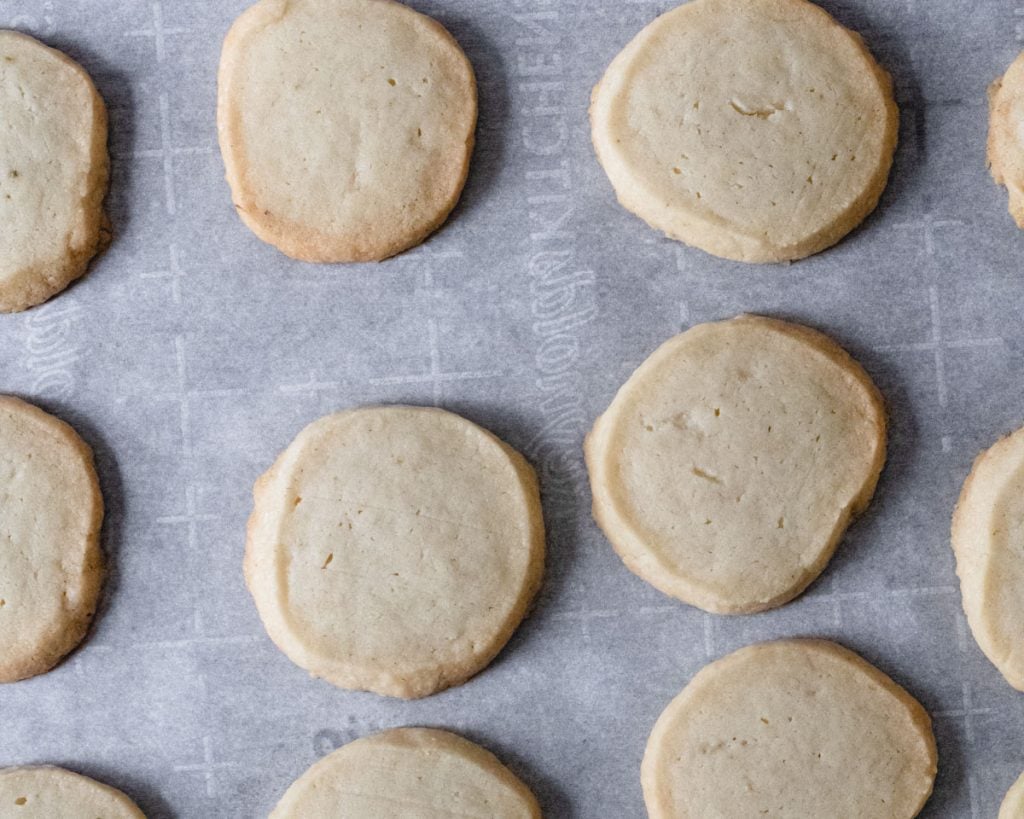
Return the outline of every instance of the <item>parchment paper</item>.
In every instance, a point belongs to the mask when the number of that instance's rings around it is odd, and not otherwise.
[[[985,660],[965,627],[948,539],[950,513],[976,452],[1024,422],[1024,243],[985,167],[986,89],[1024,45],[1024,4],[1010,0],[823,0],[824,7],[862,34],[895,79],[903,118],[895,170],[878,212],[833,250],[787,267],[727,263],[661,237],[618,206],[590,147],[586,111],[590,89],[619,49],[672,0],[412,0],[447,25],[469,53],[481,86],[479,141],[467,189],[450,223],[425,245],[379,266],[312,266],[291,261],[250,235],[233,212],[215,140],[215,76],[222,36],[248,0],[0,0],[0,26],[23,29],[70,53],[90,70],[111,110],[113,245],[82,282],[40,309],[0,318],[0,390],[35,400],[74,424],[96,450],[108,509],[104,540],[112,571],[96,627],[78,652],[47,676],[0,688],[0,765],[45,761],[66,765],[124,788],[151,817],[265,817],[289,783],[325,752],[366,733],[403,724],[446,726],[491,747],[536,791],[548,817],[644,817],[638,770],[647,734],[663,707],[706,662],[752,641],[787,635],[819,635],[841,640],[906,685],[932,712],[940,748],[940,774],[927,817],[994,817],[1003,794],[1024,768],[1024,701]],[[252,482],[307,421],[361,402],[400,402],[446,406],[488,427],[528,455],[541,472],[550,532],[548,575],[538,607],[490,669],[463,687],[412,704],[338,690],[293,666],[267,639],[242,581],[241,563]],[[626,571],[592,521],[580,447],[583,434],[625,378],[659,343],[685,326],[745,310],[806,322],[833,335],[866,366],[890,402],[890,458],[871,509],[852,529],[823,577],[799,600],[775,612],[749,617],[713,617],[664,597]]]

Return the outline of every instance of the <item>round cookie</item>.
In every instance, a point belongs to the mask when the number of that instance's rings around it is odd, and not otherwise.
[[[83,639],[96,608],[102,580],[102,557],[98,542],[104,507],[90,449],[69,425],[32,405],[10,396],[0,396],[0,682],[15,681],[47,672]]]
[[[1003,76],[992,84],[989,90],[990,113],[988,143],[988,161],[992,175],[997,184],[1007,187],[1009,198],[1009,210],[1019,227],[1024,228],[1024,52],[1022,52],[1011,65]]]
[[[978,645],[1013,687],[1024,691],[1024,594],[1024,433],[1022,429],[998,442],[978,457],[964,485],[953,517],[952,544],[956,557],[964,610]]]
[[[628,568],[665,593],[714,613],[751,613],[781,605],[800,594],[823,570],[853,516],[868,505],[885,459],[886,423],[881,396],[859,364],[829,338],[805,327],[753,315],[697,326],[665,342],[630,377],[588,435],[584,446],[593,496],[593,515]]]
[[[936,772],[937,754],[929,716],[910,694],[854,653],[826,640],[788,640],[751,645],[708,665],[698,673],[658,718],[647,744],[640,777],[650,819],[733,819],[737,817],[829,817],[833,819],[908,819],[917,815],[931,793]]]
[[[1024,775],[1022,775],[1007,793],[1001,806],[998,819],[1024,819]]]
[[[492,817],[496,819],[540,819],[541,813],[535,798],[526,786],[492,754],[476,744],[447,731],[422,728],[393,729],[351,742],[316,763],[290,786],[269,819],[327,819],[344,815],[347,819],[447,819],[451,817]]]
[[[422,697],[469,679],[493,659],[520,623],[539,586],[543,570],[544,534],[538,487],[533,470],[521,456],[490,433],[455,414],[432,408],[392,406],[361,408],[327,416],[306,427],[256,485],[245,560],[245,577],[269,636],[296,664],[338,686],[406,698]]]
[[[593,145],[622,205],[668,236],[727,259],[748,262],[776,262],[803,258],[835,244],[873,211],[887,181],[898,134],[898,114],[888,74],[878,66],[859,36],[845,29],[823,10],[804,0],[695,0],[659,16],[638,34],[613,61],[593,92],[590,112]]]
[[[468,171],[477,115],[477,95],[473,69],[458,44],[439,23],[393,0],[260,0],[237,19],[224,41],[218,81],[218,132],[228,180],[238,214],[255,234],[296,259],[315,262],[379,261],[420,243],[444,222],[460,196]]]
[[[105,106],[87,72],[69,57],[19,32],[0,29],[0,141],[0,312],[20,311],[44,302],[84,274],[89,261],[110,239],[102,205],[108,182],[107,121]]]
[[[0,816],[21,819],[97,819],[146,819],[141,810],[121,791],[87,777],[58,767],[48,766],[31,766],[0,769]]]

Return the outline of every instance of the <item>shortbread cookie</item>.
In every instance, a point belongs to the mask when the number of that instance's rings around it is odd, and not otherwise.
[[[801,326],[755,316],[742,316],[732,320],[700,325],[666,342],[645,361],[620,390],[586,439],[585,449],[592,490],[594,517],[628,567],[661,591],[714,613],[750,613],[781,605],[801,593],[823,570],[852,517],[867,507],[885,458],[886,424],[882,398],[861,366],[825,335]]]
[[[1024,692],[1024,538],[1024,433],[1023,429],[997,443],[978,457],[964,485],[953,517],[952,544],[956,557],[964,607],[970,627],[979,646],[1012,686]]]
[[[102,579],[102,558],[98,542],[103,512],[103,504],[91,451],[68,424],[17,398],[0,395],[0,682],[11,682],[46,672],[83,639],[96,608]]]
[[[7,819],[110,819],[146,819],[141,810],[121,791],[87,777],[58,767],[46,766],[32,766],[0,769],[0,817]]]
[[[928,714],[910,694],[859,656],[832,642],[817,640],[787,640],[748,646],[704,667],[662,713],[649,738],[642,765],[641,780],[650,819],[735,819],[743,817],[858,819],[910,819],[918,814],[932,791],[937,765],[936,747]]]
[[[244,223],[261,238],[294,258],[316,262],[378,261],[418,244],[443,223],[458,200],[467,175],[478,112],[474,71],[458,44],[438,22],[392,0],[260,0],[237,19],[224,42],[219,75],[218,126],[220,143],[235,206]]]
[[[990,112],[988,143],[988,160],[994,181],[1007,188],[1009,197],[1009,210],[1019,227],[1024,228],[1024,52],[1011,65],[1003,76],[992,84],[989,90]]]
[[[1024,819],[1024,775],[1022,775],[1007,793],[1001,807],[998,819]]]
[[[256,485],[245,560],[246,579],[270,637],[296,664],[338,686],[406,698],[421,697],[463,682],[484,668],[502,648],[524,616],[540,584],[544,555],[544,532],[536,477],[524,458],[488,432],[455,414],[431,408],[393,406],[362,408],[327,416],[306,427]]]
[[[859,36],[842,27],[823,10],[804,0],[694,0],[660,16],[640,32],[613,61],[592,94],[591,117],[593,145],[622,205],[667,235],[721,257],[746,262],[774,262],[804,258],[836,243],[873,211],[887,180],[898,135],[898,115],[889,76],[878,66]]]
[[[271,815],[271,819],[329,819],[342,816],[346,819],[448,819],[452,817],[487,817],[491,819],[540,819],[540,809],[531,791],[488,750],[448,731],[422,728],[398,728],[356,740],[320,760],[291,785]]]
[[[0,312],[21,311],[47,300],[84,274],[89,262],[110,238],[102,208],[108,178],[107,121],[105,106],[88,74],[72,59],[26,35],[14,31],[0,30],[0,241]]]

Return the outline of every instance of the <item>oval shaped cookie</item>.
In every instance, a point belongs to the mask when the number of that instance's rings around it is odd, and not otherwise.
[[[1024,819],[1024,775],[1022,775],[1006,794],[997,819]]]
[[[10,682],[47,672],[83,639],[97,606],[102,576],[102,557],[98,542],[104,507],[90,449],[69,425],[36,407],[13,397],[0,395],[0,682]]]
[[[887,180],[898,136],[898,115],[889,77],[875,62],[859,36],[842,27],[823,10],[804,0],[694,0],[658,17],[638,34],[614,60],[593,92],[590,112],[594,147],[622,205],[667,235],[721,257],[746,262],[773,262],[803,258],[835,244],[874,209]]]
[[[1024,691],[1024,520],[1024,432],[1022,428],[978,456],[964,485],[953,517],[952,544],[956,557],[964,610],[978,645],[1013,687]]]
[[[544,532],[536,477],[525,459],[490,433],[455,414],[431,408],[393,406],[362,408],[327,416],[306,427],[256,485],[245,562],[246,579],[270,637],[296,664],[338,686],[406,698],[421,697],[463,682],[484,668],[502,648],[523,617],[540,584],[544,555]]]
[[[496,819],[540,819],[541,813],[534,796],[524,784],[492,754],[476,744],[447,731],[422,728],[393,729],[351,742],[319,761],[291,785],[270,816],[274,819],[326,819],[343,815],[347,819],[400,819],[413,816],[422,819],[487,816]]]
[[[145,819],[145,815],[125,794],[114,788],[73,772],[54,766],[30,766],[0,769],[0,816],[21,819],[54,819],[58,817],[92,819],[97,816],[103,819]]]
[[[989,90],[990,113],[987,151],[989,164],[992,175],[997,184],[1004,185],[1008,191],[1010,212],[1019,227],[1024,228],[1024,131],[1024,52],[1014,60],[1003,76],[994,82]]]
[[[915,699],[879,670],[835,643],[819,640],[786,640],[748,646],[704,667],[669,705],[656,722],[645,751],[640,775],[650,819],[734,819],[738,817],[829,817],[833,819],[908,819],[917,815],[932,791],[938,757],[929,716]]]
[[[881,397],[863,369],[831,339],[806,327],[755,316],[742,316],[731,320],[699,325],[661,345],[633,374],[589,433],[584,447],[593,495],[593,515],[629,569],[662,591],[713,613],[749,613],[776,607],[796,597],[823,570],[852,517],[868,505],[884,462],[886,421]]]
[[[318,263],[381,260],[418,244],[443,223],[460,196],[468,171],[477,114],[476,86],[472,67],[457,43],[438,22],[392,0],[261,0],[237,18],[224,43],[219,73],[218,126],[220,143],[235,206],[244,223],[262,239],[295,258]]]
[[[72,59],[26,35],[0,29],[0,177],[0,312],[21,311],[47,300],[84,274],[88,263],[110,238],[102,205],[108,182],[107,121],[105,106],[88,74]]]

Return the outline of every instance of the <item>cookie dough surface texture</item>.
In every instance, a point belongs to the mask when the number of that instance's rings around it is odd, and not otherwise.
[[[885,458],[885,415],[881,397],[863,369],[827,336],[802,326],[752,315],[698,326],[666,342],[647,359],[620,390],[588,435],[585,446],[596,520],[629,568],[665,593],[714,613],[750,613],[778,606],[797,596],[823,570],[852,517],[869,503]]]
[[[963,604],[971,630],[980,647],[1013,687],[1024,691],[1024,529],[1024,430],[1019,430],[979,455],[964,485],[953,519],[952,540],[961,586]]]
[[[402,728],[390,730],[349,743],[315,764],[290,787],[271,815],[271,819],[331,819],[342,815],[348,819],[448,819],[452,817],[487,817],[491,819],[540,819],[541,814],[533,794],[514,774],[489,752],[474,743],[446,731],[421,728]]]
[[[436,21],[392,0],[261,0],[237,19],[224,42],[219,75],[218,127],[220,143],[235,206],[243,221],[260,237],[294,258],[318,263],[380,260],[420,243],[444,221],[458,200],[468,171],[477,114],[476,87],[472,67],[453,37]]]
[[[1019,227],[1024,228],[1024,52],[1011,65],[1003,76],[992,85],[989,92],[990,112],[988,143],[988,159],[992,175],[997,184],[1007,187],[1009,198],[1009,210]]]
[[[0,769],[0,816],[12,819],[131,819],[146,819],[141,810],[121,791],[92,779],[61,768],[48,766],[30,766],[16,768]]]
[[[539,586],[543,569],[544,535],[538,488],[533,470],[520,455],[490,433],[455,414],[431,408],[392,406],[363,408],[327,416],[305,428],[256,485],[245,564],[247,582],[271,639],[298,665],[338,686],[409,698],[425,696],[468,679],[491,662],[520,623]]]
[[[828,817],[835,819],[910,819],[918,814],[932,791],[938,757],[929,717],[917,701],[878,669],[833,642],[814,640],[787,640],[748,646],[702,669],[661,714],[650,736],[642,764],[642,785],[650,819],[728,819],[763,816],[797,819]]]
[[[997,819],[1024,819],[1024,775],[1022,775],[1006,794]]]
[[[622,205],[667,235],[724,258],[748,262],[774,262],[804,258],[836,243],[873,211],[887,180],[898,135],[898,115],[889,77],[876,63],[859,36],[842,27],[823,10],[804,0],[694,0],[655,19],[616,57],[592,93],[591,120],[594,147]]]
[[[14,31],[0,30],[0,241],[0,313],[23,310],[43,302],[83,275],[91,258],[102,248],[108,238],[102,206],[108,180],[107,121],[105,106],[88,74],[70,58],[26,35]]]
[[[32,405],[10,396],[0,396],[0,682],[11,682],[46,672],[81,641],[96,610],[102,577],[102,559],[98,540],[104,508],[90,450],[69,425]]]

